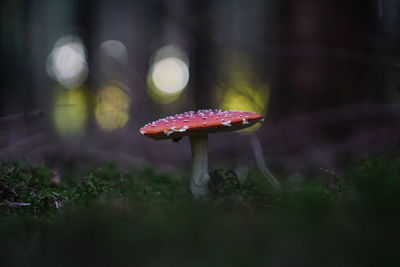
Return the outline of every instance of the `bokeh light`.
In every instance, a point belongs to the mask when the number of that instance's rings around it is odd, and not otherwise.
[[[240,110],[259,113],[259,114],[266,115],[269,101],[269,94],[270,90],[269,85],[261,82],[255,79],[249,66],[250,65],[243,60],[238,60],[228,65],[224,74],[224,82],[220,82],[216,92],[221,100],[220,104],[220,108],[224,110]],[[260,127],[260,123],[253,126],[242,130],[244,132],[251,132]]]
[[[131,102],[129,97],[120,87],[116,86],[108,86],[101,89],[98,94],[96,102],[95,111],[95,117],[98,124],[101,129],[106,131],[110,131],[121,128],[126,125],[129,119],[129,107]]]
[[[87,111],[87,98],[83,88],[78,88],[74,90],[66,90],[62,88],[57,91],[55,99],[55,106],[53,114],[53,120],[57,131],[61,136],[66,137],[77,137],[82,136],[85,130],[86,125],[88,116]]]
[[[189,67],[186,56],[182,50],[174,46],[170,45],[162,48],[158,51],[154,57],[153,62],[148,75],[148,86],[150,95],[155,102],[166,104],[175,101],[180,95],[187,85],[189,80]]]
[[[224,98],[221,104],[221,109],[228,110],[242,110],[252,112],[256,112],[265,115],[265,111],[263,107],[266,104],[261,101],[265,101],[266,99],[265,93],[257,91],[249,87],[244,86],[239,89],[241,90],[234,90],[236,89],[229,90],[225,93]]]
[[[102,74],[114,74],[121,71],[121,68],[125,67],[128,62],[128,52],[126,47],[121,41],[115,40],[107,40],[102,42],[99,46],[98,54],[99,64],[100,69],[102,72]]]
[[[165,58],[155,63],[152,72],[151,77],[155,85],[158,89],[164,93],[169,94],[174,94],[180,91],[185,87],[187,83],[189,78],[189,74],[187,65],[181,60],[176,58]]]
[[[46,68],[49,76],[53,79],[57,81],[63,86],[69,89],[73,89],[78,87],[86,80],[88,73],[88,66],[86,60],[86,53],[82,41],[76,36],[67,35],[60,38],[55,44],[46,62]]]

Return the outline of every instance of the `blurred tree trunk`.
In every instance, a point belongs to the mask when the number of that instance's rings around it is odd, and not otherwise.
[[[93,116],[91,116],[93,112],[95,103],[95,96],[94,98],[96,87],[95,80],[93,75],[94,73],[94,52],[96,49],[96,45],[94,36],[96,35],[96,29],[94,23],[94,18],[98,12],[97,7],[96,1],[92,0],[81,0],[77,2],[77,7],[76,14],[77,12],[76,22],[79,28],[83,30],[80,36],[86,48],[87,58],[87,62],[89,70],[84,89],[87,90],[88,96],[87,100],[88,102],[88,122],[87,129],[92,129],[95,122]]]
[[[213,10],[211,7],[212,1],[193,1],[192,8],[193,18],[195,19],[192,46],[190,56],[190,75],[192,83],[191,84],[194,90],[194,94],[195,108],[198,109],[211,108],[213,104],[212,88],[216,79],[216,69],[214,63],[215,59],[214,55],[215,49],[212,39],[214,26],[211,17]]]
[[[281,4],[281,15],[283,26],[281,30],[282,34],[279,43],[283,52],[279,55],[278,76],[273,93],[272,114],[277,120],[295,115],[317,110],[355,101],[359,101],[361,96],[366,92],[359,90],[364,79],[365,63],[350,61],[347,55],[360,52],[361,30],[364,3],[360,1],[354,1],[350,3],[340,3],[336,1],[327,1],[323,2],[312,0],[292,1],[290,5]],[[340,53],[345,54],[344,58],[340,58]]]

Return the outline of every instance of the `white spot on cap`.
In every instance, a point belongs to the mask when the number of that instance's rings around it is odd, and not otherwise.
[[[230,120],[228,121],[220,123],[224,126],[231,126],[231,121]]]
[[[174,132],[172,131],[164,131],[164,133],[168,136]]]
[[[185,132],[188,128],[189,130],[189,126],[186,125],[184,126],[180,129],[176,129],[175,132]]]

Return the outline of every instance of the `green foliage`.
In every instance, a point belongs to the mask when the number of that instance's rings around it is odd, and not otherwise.
[[[36,214],[42,212],[46,212],[54,206],[60,205],[66,198],[62,191],[59,190],[51,180],[51,174],[50,170],[44,167],[33,167],[28,165],[21,161],[1,164],[0,167],[0,198],[2,206],[1,212],[7,212],[12,213],[20,211],[23,206],[23,211],[27,211]],[[4,206],[9,208],[4,209]]]
[[[66,207],[85,206],[90,206],[114,200],[131,201],[139,205],[145,204],[149,205],[167,201],[172,201],[177,198],[187,198],[191,197],[186,187],[185,177],[173,178],[164,174],[159,174],[150,168],[145,168],[128,173],[117,168],[115,164],[111,163],[103,168],[96,169],[80,179],[69,179],[65,184],[56,184],[53,179],[56,174],[44,167],[32,167],[23,162],[11,162],[0,165],[0,185],[2,189],[0,193],[0,203],[2,203],[1,213],[31,213],[37,216],[48,216],[55,212],[58,212]]]
[[[333,177],[334,183],[329,185],[319,182],[318,177],[311,177],[297,188],[273,189],[261,175],[254,173],[248,177],[240,178],[232,171],[215,171],[210,174],[210,196],[207,200],[194,201],[188,190],[188,177],[178,177],[160,173],[149,167],[145,167],[126,172],[111,164],[90,172],[82,178],[77,177],[68,179],[61,184],[53,182],[57,174],[44,167],[32,167],[23,162],[9,162],[0,165],[0,237],[0,265],[61,266],[128,266],[133,264],[145,266],[283,266],[340,266],[397,265],[397,246],[400,218],[400,168],[397,162],[385,159],[369,158],[352,165],[343,177]],[[30,206],[14,207],[9,203],[30,203]]]

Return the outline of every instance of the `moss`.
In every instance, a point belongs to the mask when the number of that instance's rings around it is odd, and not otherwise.
[[[77,177],[71,178],[61,184],[54,182],[55,173],[48,168],[30,166],[23,162],[2,163],[0,167],[1,186],[0,197],[1,206],[0,233],[2,240],[0,244],[0,265],[61,266],[95,265],[104,266],[124,266],[133,264],[149,266],[204,265],[213,266],[302,265],[313,265],[336,266],[395,265],[397,261],[396,243],[398,239],[400,215],[397,211],[400,203],[400,167],[394,160],[371,158],[354,163],[333,187],[321,183],[319,177],[311,177],[299,188],[286,188],[274,190],[263,177],[254,172],[246,179],[239,179],[234,172],[221,170],[211,173],[210,189],[212,193],[208,200],[193,201],[188,190],[188,178],[168,175],[148,167],[125,172],[112,163],[88,173],[81,178]],[[3,203],[30,203],[31,206],[13,207]]]

